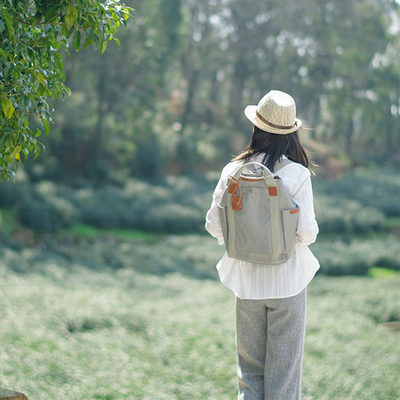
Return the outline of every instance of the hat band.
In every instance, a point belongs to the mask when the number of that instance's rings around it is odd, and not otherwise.
[[[290,126],[284,126],[275,124],[270,122],[265,119],[259,114],[257,110],[256,111],[256,115],[261,121],[270,126],[274,128],[281,129],[291,129],[295,127],[296,127],[296,123]]]

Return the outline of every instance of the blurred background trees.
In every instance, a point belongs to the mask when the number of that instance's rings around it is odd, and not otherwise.
[[[136,176],[154,178],[168,172],[179,173],[225,162],[247,142],[251,128],[241,113],[245,105],[254,103],[270,89],[277,88],[292,93],[298,103],[298,113],[313,130],[308,136],[308,143],[316,158],[322,151],[318,143],[327,144],[331,152],[349,165],[399,163],[398,155],[400,123],[400,67],[398,57],[399,30],[398,3],[366,0],[337,2],[305,0],[296,3],[271,1],[265,2],[230,0],[185,1],[177,0],[167,2],[153,0],[135,5],[138,14],[137,23],[128,27],[122,32],[120,48],[113,46],[105,58],[93,53],[73,54],[67,65],[66,72],[73,94],[71,101],[57,104],[56,123],[53,128],[54,134],[46,138],[47,154],[42,157],[43,163],[51,160],[65,178],[82,174],[92,179],[103,179],[115,170]]]
[[[293,94],[298,106],[298,114],[312,131],[302,132],[306,145],[322,167],[333,157],[340,166],[369,165],[399,165],[400,100],[399,23],[399,5],[397,1],[364,0],[328,1],[304,0],[297,2],[269,0],[265,2],[232,0],[150,0],[131,4],[137,12],[136,24],[130,24],[120,32],[121,47],[112,42],[104,56],[90,49],[65,59],[66,85],[72,89],[72,99],[55,103],[56,112],[50,135],[40,140],[48,149],[33,163],[28,159],[27,167],[29,174],[68,182],[81,177],[101,184],[116,176],[133,176],[150,179],[220,166],[245,145],[252,130],[242,111],[247,104],[255,104],[269,89],[279,89]]]

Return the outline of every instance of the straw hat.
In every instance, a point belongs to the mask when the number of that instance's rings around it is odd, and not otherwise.
[[[289,95],[281,91],[271,90],[259,101],[258,105],[249,105],[245,108],[244,112],[246,116],[252,123],[254,125],[264,131],[276,134],[288,134],[297,130],[302,126],[302,121],[296,117],[296,107],[294,99]]]

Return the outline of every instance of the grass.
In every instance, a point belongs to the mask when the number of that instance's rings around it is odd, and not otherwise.
[[[77,245],[68,250],[77,257],[57,257],[55,253],[26,248],[13,252],[6,250],[0,261],[0,341],[2,345],[0,356],[0,378],[1,386],[25,392],[30,399],[51,400],[105,399],[112,400],[170,400],[205,399],[226,400],[235,398],[237,385],[234,328],[234,295],[215,279],[199,279],[189,271],[185,274],[183,268],[190,268],[190,263],[173,270],[174,260],[168,261],[168,271],[154,264],[161,263],[170,247],[185,257],[184,250],[201,248],[198,235],[187,236],[180,250],[177,246],[185,237],[173,237],[153,243],[142,242],[155,256],[147,260],[149,270],[144,274],[139,263],[126,261],[116,269],[87,267]],[[316,277],[308,288],[308,314],[303,377],[303,396],[304,400],[400,399],[398,382],[400,359],[400,336],[398,332],[385,326],[386,322],[400,320],[400,276],[394,275],[381,280],[368,277]],[[102,241],[92,247],[91,242],[82,243],[95,264],[98,252],[105,246],[115,248],[117,242]],[[193,261],[213,268],[218,254],[198,254],[199,259]],[[135,242],[121,239],[121,245],[129,246]],[[12,266],[26,264],[22,273]]]
[[[60,236],[65,236],[71,235],[76,237],[91,238],[95,238],[101,236],[107,236],[120,237],[132,240],[149,241],[153,241],[157,239],[160,235],[155,233],[140,231],[142,230],[128,229],[104,229],[95,227],[90,225],[84,224],[79,223],[69,228],[64,229],[60,232]]]
[[[398,216],[396,217],[390,217],[386,218],[385,225],[385,227],[390,228],[399,228],[400,226],[400,217]]]
[[[234,295],[217,280],[215,264],[224,251],[212,238],[200,234],[172,235],[150,233],[132,229],[103,229],[84,224],[77,224],[54,235],[36,233],[21,228],[14,210],[0,209],[0,235],[31,240],[31,247],[15,243],[0,243],[0,382],[0,386],[25,392],[30,399],[53,400],[97,399],[102,400],[194,400],[201,399],[226,400],[236,398],[236,361],[234,327]],[[389,232],[336,234],[323,233],[312,249],[321,261],[321,271],[343,273],[366,273],[364,277],[328,277],[317,275],[308,288],[308,313],[303,378],[303,400],[398,400],[400,396],[398,377],[400,373],[400,334],[395,328],[400,320],[400,272],[379,265],[399,267],[398,251],[399,217],[386,218],[384,227]]]
[[[400,271],[388,268],[378,267],[373,267],[369,269],[368,274],[370,277],[380,279],[385,279],[397,277],[400,277]]]

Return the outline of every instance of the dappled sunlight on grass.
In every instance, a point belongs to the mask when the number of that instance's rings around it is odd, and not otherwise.
[[[67,268],[55,261],[37,273],[17,274],[0,262],[0,315],[3,328],[0,333],[3,350],[0,356],[0,380],[4,386],[21,388],[30,398],[70,400],[85,398],[136,399],[233,399],[236,393],[234,326],[234,295],[220,283],[212,280],[197,280],[175,272],[163,275],[141,273],[130,268],[96,271],[77,264]],[[400,318],[399,278],[377,279],[367,278],[328,278],[319,276],[310,284],[308,292],[308,319],[304,368],[303,393],[311,399],[336,399],[353,398],[369,400],[373,398],[398,398],[396,366],[399,362],[400,334],[383,326],[384,322]]]
[[[370,276],[374,278],[388,279],[389,278],[400,277],[400,270],[395,270],[387,268],[377,267],[373,267],[369,269],[368,274]]]
[[[0,209],[0,310],[1,326],[0,381],[2,385],[23,391],[33,400],[129,399],[168,400],[235,399],[237,386],[233,294],[219,282],[215,265],[226,249],[204,233],[184,233],[196,227],[204,228],[204,209],[211,199],[210,180],[201,183],[199,192],[195,183],[185,178],[171,178],[163,185],[155,186],[136,180],[129,181],[125,188],[76,189],[40,183],[31,190],[45,192],[49,198],[41,205],[48,214],[49,230],[41,233],[22,225],[15,208]],[[320,202],[320,236],[311,247],[322,267],[308,288],[308,312],[303,381],[303,397],[308,400],[379,399],[400,399],[398,382],[400,359],[400,335],[396,328],[400,317],[400,268],[397,209],[393,205],[393,196],[385,196],[382,202],[365,204],[359,198],[350,202],[352,186],[346,179],[336,185],[342,185],[341,200],[337,202],[329,182],[315,202]],[[7,207],[15,196],[6,190],[0,193],[0,203]],[[69,219],[69,211],[59,199],[67,200],[77,213],[73,219]],[[146,232],[153,220],[158,221],[157,232]],[[172,234],[164,233],[173,221]],[[34,208],[30,216],[43,215]],[[323,275],[349,275],[349,277],[327,277]],[[183,200],[183,207],[176,205],[177,199]],[[393,183],[391,193],[399,186]]]
[[[115,236],[133,240],[152,241],[160,237],[160,235],[135,229],[104,229],[89,225],[85,224],[77,224],[69,228],[63,230],[58,234],[62,237],[63,236],[72,235],[78,237],[90,237],[95,238],[101,236]]]

